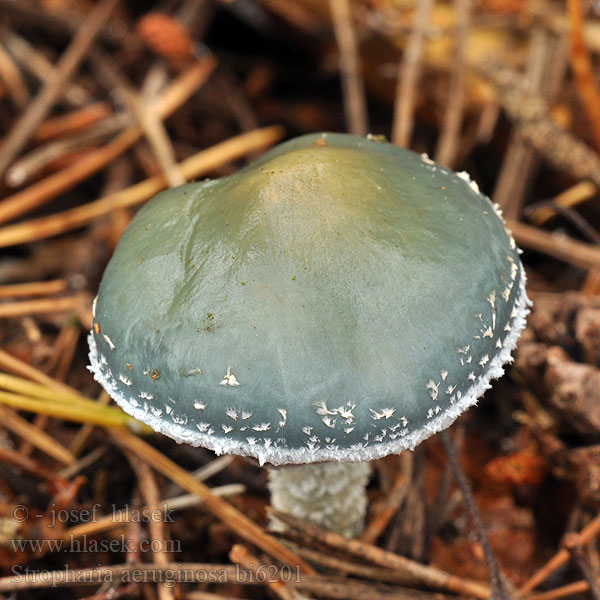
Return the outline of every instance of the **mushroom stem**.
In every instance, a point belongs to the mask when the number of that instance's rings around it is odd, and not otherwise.
[[[323,462],[314,464],[285,466],[269,469],[269,486],[271,493],[271,505],[276,509],[339,533],[347,537],[354,537],[359,534],[363,527],[367,503],[366,487],[370,472],[370,465],[365,462],[352,463],[336,462]]]

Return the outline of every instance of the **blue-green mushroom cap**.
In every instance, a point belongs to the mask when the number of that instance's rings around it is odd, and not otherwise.
[[[450,424],[489,388],[491,379],[501,376],[524,326],[528,303],[520,254],[497,209],[465,175],[452,172],[415,153],[378,140],[341,134],[307,135],[279,145],[239,173],[216,180],[193,183],[160,193],[139,211],[123,235],[104,274],[94,309],[94,326],[90,334],[90,370],[123,410],[175,440],[225,453],[248,455],[275,465],[329,460],[364,461],[413,447]]]

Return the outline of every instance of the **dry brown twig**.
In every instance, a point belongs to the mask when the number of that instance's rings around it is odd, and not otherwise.
[[[157,160],[171,187],[181,185],[186,182],[176,163],[175,153],[161,117],[149,106],[144,98],[132,88],[125,76],[116,66],[111,63],[103,52],[96,50],[91,55],[93,64],[103,79],[105,79],[110,89],[114,89],[123,96],[126,103],[136,119],[150,145]]]
[[[61,313],[74,311],[85,304],[89,304],[89,298],[87,295],[77,294],[79,295],[66,296],[58,298],[48,298],[0,303],[0,318],[13,318],[19,316],[36,314]]]
[[[91,585],[107,581],[117,581],[134,568],[137,574],[147,574],[154,580],[159,580],[168,574],[182,581],[191,582],[195,580],[199,582],[208,581],[211,575],[218,574],[220,583],[236,583],[246,585],[265,585],[252,572],[233,565],[206,563],[170,563],[164,566],[153,563],[139,563],[134,566],[130,564],[105,566],[86,569],[76,569],[39,572],[34,571],[28,574],[0,578],[0,592],[20,591],[71,585]],[[362,600],[367,597],[376,600],[389,600],[400,597],[409,600],[445,600],[445,596],[393,586],[362,582],[346,578],[317,575],[302,575],[292,580],[295,590],[318,593],[328,598],[338,598],[342,600]],[[185,597],[192,599],[207,598],[224,598],[217,595],[190,591]]]
[[[117,158],[139,140],[143,133],[139,126],[132,125],[107,144],[96,150],[84,159],[46,178],[11,196],[0,201],[0,222],[5,222],[49,201],[64,192],[70,189]],[[152,106],[152,110],[162,118],[166,118],[187,100],[204,84],[216,66],[215,59],[208,57],[198,61],[171,83]]]
[[[50,470],[32,458],[21,455],[19,452],[0,446],[0,461],[18,468],[26,473],[30,474],[49,483],[55,482],[56,478],[55,474]]]
[[[5,180],[7,185],[13,187],[21,186],[38,175],[53,162],[77,152],[86,150],[90,151],[95,143],[105,142],[112,136],[119,133],[127,126],[131,124],[131,117],[126,114],[116,114],[108,117],[99,122],[92,125],[84,131],[72,134],[68,137],[53,140],[35,148],[26,154],[18,158],[6,171]]]
[[[409,147],[413,126],[413,118],[416,90],[421,68],[421,58],[424,38],[434,0],[421,0],[417,5],[414,26],[411,33],[401,62],[399,66],[397,85],[395,95],[394,118],[392,133],[392,142],[403,147]]]
[[[77,228],[112,211],[142,203],[167,187],[167,183],[163,175],[158,175],[105,198],[47,217],[35,219],[0,229],[0,248],[54,236]],[[236,136],[226,141],[204,150],[180,163],[179,166],[186,179],[193,179],[222,165],[246,155],[250,152],[268,147],[283,137],[283,131],[281,127],[273,126]]]
[[[496,181],[492,195],[493,201],[499,204],[507,218],[515,219],[519,218],[526,194],[539,168],[540,162],[540,156],[521,135],[519,129],[515,128],[511,133],[507,149],[504,155],[501,168]],[[557,61],[555,56],[559,50],[564,52],[563,44],[552,40],[551,36],[543,27],[534,27],[530,40],[528,63],[521,83],[524,93],[539,94],[543,99],[555,90],[548,90],[548,72],[551,67],[556,68],[557,63],[562,68],[561,76],[564,72],[565,61]]]
[[[339,558],[327,553],[305,548],[298,548],[297,551],[300,556],[305,558],[313,564],[322,566],[329,570],[333,570],[344,575],[359,577],[376,581],[398,584],[408,586],[418,584],[418,580],[404,573],[385,568],[362,564]]]
[[[329,6],[332,17],[334,30],[339,50],[340,71],[342,80],[343,92],[347,129],[352,134],[363,136],[367,134],[369,127],[365,92],[363,80],[360,71],[360,66],[351,8],[349,0],[329,0]]]
[[[223,575],[223,580],[234,582],[238,580],[238,568],[232,565],[208,563],[170,563],[166,565],[160,565],[153,563],[144,563],[134,565],[126,564],[80,569],[58,570],[41,572],[37,571],[21,575],[13,575],[0,578],[0,593],[13,591],[60,587],[72,585],[94,585],[108,581],[117,581],[134,568],[137,573],[148,573],[153,579],[163,573],[184,573],[190,582],[195,575],[198,581],[207,581],[211,573],[216,572]],[[248,580],[252,579],[249,575]]]
[[[539,251],[584,269],[596,269],[600,267],[600,248],[591,244],[575,240],[564,234],[546,232],[538,228],[513,220],[507,220],[507,226],[512,232],[518,244],[523,247]]]
[[[588,181],[582,181],[551,198],[551,204],[538,207],[534,205],[527,208],[532,210],[527,212],[527,216],[534,225],[541,226],[558,213],[552,206],[557,205],[567,208],[573,208],[586,201],[592,198],[598,193],[598,189],[596,185]]]
[[[568,173],[578,180],[589,180],[600,187],[600,156],[585,144],[571,134],[560,128],[549,116],[549,108],[545,100],[538,95],[523,91],[521,76],[513,70],[492,59],[487,59],[473,65],[480,74],[491,82],[496,89],[500,103],[522,137],[559,171]]]
[[[0,370],[7,371],[29,380],[39,383],[59,392],[67,394],[73,393],[75,391],[65,384],[57,381],[31,365],[13,356],[4,350],[0,348]]]
[[[99,101],[88,104],[81,108],[70,111],[55,117],[51,117],[40,124],[33,136],[35,142],[41,143],[75,134],[84,131],[113,114],[113,110],[111,104],[107,102]]]
[[[66,530],[63,535],[63,539],[67,541],[84,537],[95,535],[119,528],[130,521],[132,517],[128,509],[114,511],[95,520],[76,525]],[[184,495],[166,498],[158,508],[165,514],[192,507],[200,506],[204,503],[200,498],[192,494],[184,494]],[[235,496],[245,492],[245,487],[240,484],[229,484],[211,488],[212,493],[226,498]],[[71,472],[69,466],[60,471],[61,476]],[[141,509],[150,511],[150,505],[144,505]],[[101,448],[99,450],[105,451]]]
[[[600,151],[600,92],[597,87],[591,57],[585,43],[583,30],[584,20],[581,0],[568,0],[567,4],[569,13],[571,48],[571,66],[575,77],[576,85],[591,127],[597,151]],[[584,285],[585,287],[594,286],[596,281],[600,274],[600,270],[596,269],[590,272]],[[596,289],[600,291],[600,283]]]
[[[287,526],[301,534],[301,539],[317,541],[328,546],[362,558],[372,563],[391,569],[400,571],[409,575],[422,584],[438,589],[464,595],[470,595],[481,600],[488,600],[492,591],[488,586],[479,582],[455,576],[435,567],[431,567],[355,539],[349,539],[330,531],[322,529],[292,516],[272,510],[272,514]]]
[[[585,43],[583,29],[584,20],[583,9],[581,0],[567,0],[569,23],[571,47],[571,64],[578,92],[584,106],[595,142],[596,149],[600,152],[600,93],[596,85],[594,72],[591,57]]]
[[[132,452],[125,452],[128,460],[136,474],[140,490],[149,512],[156,515],[162,509],[159,490],[154,474],[148,465]],[[164,567],[170,562],[169,555],[165,549],[168,539],[165,523],[162,519],[150,518],[148,524],[150,536],[152,553],[155,563]],[[158,591],[159,600],[175,600],[175,591],[168,581],[159,584]]]
[[[474,523],[476,532],[486,560],[488,564],[492,586],[492,600],[510,600],[511,596],[504,582],[499,564],[493,551],[478,507],[473,496],[470,484],[462,468],[455,443],[448,429],[439,433],[449,462],[462,494],[464,502]]]
[[[24,38],[20,36],[13,30],[3,29],[0,37],[23,70],[27,72],[42,83],[47,84],[58,78],[59,75],[56,68],[43,53],[39,51]],[[68,81],[62,91],[62,96],[66,102],[75,107],[80,107],[92,101],[91,95],[86,89],[75,82]]]
[[[435,154],[435,161],[452,168],[457,158],[459,146],[460,131],[466,94],[467,71],[466,56],[466,43],[470,28],[472,4],[472,0],[455,0],[454,4],[456,16],[456,34],[453,63],[450,78],[447,104],[444,119]]]
[[[411,485],[412,453],[408,452],[404,452],[400,457],[402,468],[395,478],[393,486],[387,495],[383,504],[367,525],[360,536],[360,540],[364,542],[373,544],[386,528],[396,513],[402,505]]]
[[[6,51],[2,44],[0,44],[0,80],[6,87],[16,107],[22,109],[26,105],[29,100],[29,91],[18,68],[10,54]]]
[[[590,590],[589,582],[584,580],[579,581],[555,588],[547,592],[540,593],[527,596],[528,600],[557,600],[568,597],[587,592]],[[600,586],[600,576],[598,576],[596,580]]]
[[[586,557],[580,544],[579,536],[576,534],[567,534],[563,540],[563,545],[571,554],[573,560],[577,565],[588,584],[590,594],[594,600],[600,600],[600,583],[596,579],[596,571],[592,569]]]
[[[519,589],[520,594],[524,595],[531,592],[545,581],[558,569],[567,563],[570,559],[571,555],[568,549],[562,547],[552,558],[529,579]],[[578,545],[583,546],[600,535],[600,514],[599,514],[591,521],[577,534],[571,534]]]
[[[58,62],[57,71],[57,77],[45,84],[37,96],[30,104],[6,137],[0,150],[0,178],[4,177],[6,169],[16,157],[45,117],[56,101],[61,95],[66,82],[70,79],[93,43],[95,38],[117,4],[118,0],[102,0],[93,9],[86,20],[77,31],[71,43]]]
[[[0,418],[4,427],[12,431],[28,441],[29,443],[61,463],[69,466],[75,462],[75,458],[71,452],[37,426],[24,419],[15,411],[0,405]],[[21,452],[23,456],[27,455]]]
[[[56,279],[56,280],[32,282],[10,285],[4,285],[0,286],[0,298],[9,298],[30,297],[51,295],[65,291],[68,287],[67,282],[63,279]]]
[[[259,547],[270,555],[286,564],[299,567],[303,573],[314,575],[315,571],[311,567],[280,542],[268,534],[256,524],[226,501],[212,494],[209,488],[195,479],[187,472],[151,446],[139,438],[122,430],[111,430],[111,437],[117,445],[134,453],[142,460],[146,461],[154,468],[189,492],[197,495],[202,498],[207,508],[234,532],[247,541]]]

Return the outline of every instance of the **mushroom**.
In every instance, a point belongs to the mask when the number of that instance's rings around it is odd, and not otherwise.
[[[362,527],[369,460],[410,449],[448,426],[489,388],[491,379],[500,377],[523,328],[529,304],[519,251],[497,208],[483,195],[465,173],[456,174],[423,156],[377,139],[340,134],[311,134],[283,143],[235,175],[186,185],[163,192],[145,205],[129,225],[104,273],[94,310],[94,326],[89,336],[91,372],[124,411],[180,442],[250,457],[271,465],[270,482],[274,506],[350,536]]]

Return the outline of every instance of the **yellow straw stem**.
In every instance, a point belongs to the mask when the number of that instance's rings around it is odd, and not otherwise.
[[[103,406],[91,401],[87,403],[75,402],[68,404],[64,402],[57,402],[49,398],[44,399],[0,391],[0,403],[18,409],[81,423],[88,423],[103,426],[115,426],[120,427],[127,426],[131,428],[137,433],[144,431],[151,431],[151,429],[137,421],[119,409],[111,406]]]

